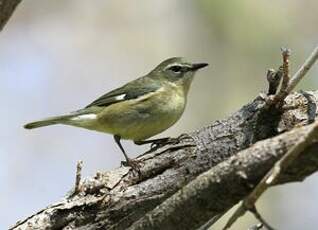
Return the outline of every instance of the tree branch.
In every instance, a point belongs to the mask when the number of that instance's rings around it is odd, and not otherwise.
[[[271,168],[273,164],[298,143],[300,137],[313,134],[318,136],[317,128],[317,124],[313,124],[308,126],[297,128],[273,138],[258,142],[249,148],[240,152],[236,155],[209,170],[198,177],[157,207],[143,218],[134,224],[129,230],[154,229],[194,229],[200,226],[211,218],[229,209],[239,201],[249,194],[253,188]],[[280,184],[295,181],[301,181],[318,169],[318,157],[316,153],[318,145],[318,141],[315,137],[308,140],[306,151],[301,151],[305,154],[287,170],[279,179],[276,184]]]
[[[289,85],[287,89],[287,93],[290,93],[296,86],[300,81],[306,74],[318,59],[318,45],[317,45],[309,57],[308,57],[304,63],[290,80],[290,81]]]
[[[18,5],[21,1],[22,0],[0,0],[0,30],[1,32],[3,28],[11,16]]]
[[[276,183],[280,176],[283,171],[287,169],[287,167],[297,159],[300,154],[304,152],[305,148],[306,148],[312,144],[315,139],[316,141],[318,130],[318,123],[311,125],[311,127],[305,135],[299,135],[298,138],[299,140],[293,144],[292,148],[287,151],[279,161],[277,161],[271,169],[262,179],[248,196],[244,199],[242,203],[239,207],[234,213],[224,228],[224,230],[229,229],[236,220],[243,215],[244,215],[247,210],[254,210],[256,202],[259,198],[268,188]]]
[[[317,136],[317,124],[304,136],[299,136],[299,140],[292,149],[291,149],[278,161],[274,165],[271,169],[262,179],[255,187],[251,193],[242,201],[240,205],[233,214],[223,229],[225,230],[230,228],[238,218],[244,215],[247,211],[251,211],[258,219],[263,220],[261,216],[257,211],[255,205],[256,202],[263,193],[272,185],[276,182],[283,171],[287,169],[287,167],[295,161],[304,150]],[[288,94],[287,88],[291,89],[296,86],[294,85],[295,79],[301,79],[305,75],[305,71],[300,75],[301,71],[298,71],[293,78],[294,82],[290,81],[289,74],[289,63],[290,49],[282,48],[283,63],[282,67],[283,71],[283,77],[282,86],[280,92],[276,95],[276,99],[279,99],[281,95],[283,100]],[[303,95],[307,98],[308,102],[308,122],[312,123],[315,119],[317,107],[313,100],[314,100],[310,94],[304,92]],[[316,48],[306,61],[304,65],[300,68],[302,69],[306,69],[308,71],[318,58],[318,45]],[[276,100],[277,106],[281,106],[282,103],[281,100]],[[265,222],[263,222],[268,229],[273,229]],[[306,68],[303,66],[308,66]]]
[[[308,122],[307,105],[307,99],[301,93],[295,93],[286,97],[282,113],[274,108],[269,109],[264,99],[259,97],[225,120],[215,122],[211,125],[200,130],[182,136],[179,144],[166,146],[139,157],[143,164],[141,168],[141,177],[132,173],[129,167],[122,167],[109,172],[100,173],[93,177],[82,182],[80,192],[74,196],[67,197],[62,201],[52,205],[15,225],[11,229],[26,229],[28,225],[33,228],[50,229],[66,227],[92,229],[104,228],[109,229],[126,229],[132,224],[154,208],[200,174],[213,167],[219,171],[221,161],[224,168],[228,164],[227,171],[221,171],[222,175],[227,172],[237,175],[236,168],[231,164],[234,160],[223,162],[231,156],[235,156],[240,150],[247,148],[260,139],[264,139]],[[195,220],[189,227],[202,225],[210,218],[227,210],[249,192],[253,185],[274,163],[279,157],[261,151],[272,146],[282,150],[287,147],[276,143],[277,139],[272,139],[269,146],[264,145],[257,154],[249,155],[241,158],[242,163],[249,160],[251,164],[246,163],[253,175],[244,182],[242,178],[234,183],[225,184],[214,188],[215,195],[211,197],[214,211],[209,210],[200,221]],[[318,162],[314,155],[306,154],[307,158],[303,159],[304,168],[296,165],[292,174],[287,174],[283,177],[282,182],[301,180],[316,170]],[[292,134],[289,140],[288,132],[282,136],[287,138],[280,143],[292,144]],[[318,99],[318,92],[310,92]],[[186,229],[181,227],[173,225],[174,229]],[[209,208],[208,202],[204,201],[204,205]],[[221,180],[218,176],[219,186]],[[299,135],[303,131],[297,131]],[[234,178],[229,176],[229,180]],[[256,173],[251,169],[255,169]]]

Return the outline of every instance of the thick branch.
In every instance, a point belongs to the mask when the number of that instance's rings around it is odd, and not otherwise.
[[[315,124],[295,129],[273,138],[261,141],[216,166],[199,176],[136,223],[128,230],[161,229],[177,229],[190,230],[199,227],[213,217],[228,210],[240,200],[249,195],[253,188],[272,167],[272,165],[288,151],[298,144],[299,140],[309,135],[315,135],[315,138],[306,139],[305,143],[307,147],[303,148],[304,155],[295,162],[276,182],[280,184],[292,181],[301,181],[307,176],[318,170],[318,157],[316,153],[318,146],[318,135],[316,122]],[[300,146],[305,147],[305,145]]]
[[[247,148],[258,140],[269,138],[277,134],[308,122],[307,99],[301,94],[295,93],[286,97],[282,112],[268,106],[263,98],[259,97],[225,120],[215,122],[211,125],[182,137],[179,144],[173,145],[168,145],[140,157],[139,158],[143,163],[141,170],[141,177],[131,172],[129,168],[124,167],[108,172],[98,174],[93,178],[84,181],[81,185],[81,191],[74,196],[69,197],[58,203],[50,206],[16,225],[12,229],[40,228],[53,229],[66,227],[92,229],[125,229],[143,216],[200,174],[230,157],[235,155],[241,150]],[[242,198],[242,195],[249,191],[250,187],[245,184],[240,184],[245,188],[241,188],[232,199],[225,199],[230,190],[222,190],[218,197],[219,203],[215,203],[214,212],[209,212],[210,218],[219,211],[228,209],[230,205]],[[311,159],[312,155],[307,155],[306,162],[310,169],[315,170],[318,162]],[[298,167],[300,174],[294,173],[299,176],[292,179],[300,180],[313,171],[304,172]],[[257,183],[257,175],[261,176],[264,169],[255,168],[258,173],[253,178]],[[287,177],[282,181],[289,181],[293,177]],[[317,98],[318,92],[311,93]]]
[[[21,1],[22,0],[0,0],[0,31],[1,31],[13,13],[17,6]]]
[[[313,139],[317,138],[317,124],[305,135],[300,135],[299,140],[281,159],[277,161],[271,169],[262,179],[255,187],[251,193],[246,197],[244,199],[236,210],[231,217],[223,229],[229,229],[236,220],[240,217],[246,213],[246,211],[251,211],[257,219],[259,219],[269,230],[273,229],[261,216],[258,212],[256,208],[255,204],[258,198],[271,186],[276,183],[280,176],[299,156],[311,143]],[[277,106],[281,106],[283,100],[288,94],[288,88],[291,90],[296,86],[295,79],[299,80],[304,77],[306,73],[316,61],[318,57],[318,45],[316,48],[308,58],[300,69],[302,70],[306,69],[306,71],[298,71],[294,76],[290,82],[289,75],[289,63],[290,49],[282,48],[283,63],[282,67],[283,71],[283,79],[282,86],[280,92],[276,97],[277,101]],[[303,92],[308,101],[308,122],[311,122],[315,121],[317,107],[311,95]]]

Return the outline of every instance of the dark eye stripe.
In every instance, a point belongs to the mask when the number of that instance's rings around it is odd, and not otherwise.
[[[181,72],[182,71],[182,67],[178,65],[173,66],[169,67],[169,71],[170,70],[177,73],[177,72]]]

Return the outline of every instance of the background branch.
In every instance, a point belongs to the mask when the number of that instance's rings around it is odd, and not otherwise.
[[[0,30],[1,32],[3,28],[11,16],[18,5],[21,1],[22,0],[0,0]]]
[[[306,74],[318,59],[318,45],[317,45],[309,57],[308,57],[304,63],[290,80],[289,87],[288,85],[287,92],[290,93],[296,86]]]

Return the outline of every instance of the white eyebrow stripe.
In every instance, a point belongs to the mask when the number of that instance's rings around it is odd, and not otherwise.
[[[126,95],[127,94],[123,94],[115,96],[115,100],[118,101],[125,99]]]
[[[169,64],[165,69],[168,69],[173,66],[184,67],[192,68],[191,67],[191,65],[185,64],[175,63],[171,63],[173,64]]]
[[[173,66],[177,66],[182,67],[182,65],[175,63],[171,63],[173,64],[169,64],[165,69],[168,69]]]

